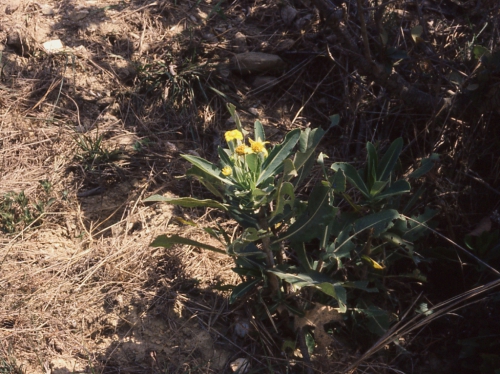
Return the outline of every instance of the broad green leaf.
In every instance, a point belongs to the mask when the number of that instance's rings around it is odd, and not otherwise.
[[[234,163],[230,158],[226,150],[221,147],[218,147],[218,154],[220,159],[224,165],[233,166]]]
[[[341,283],[331,283],[332,279],[327,276],[327,275],[314,271],[307,273],[299,273],[297,274],[284,272],[278,269],[266,270],[266,271],[275,275],[279,278],[286,281],[295,288],[299,289],[305,287],[313,287],[336,299],[339,304],[339,311],[343,314],[346,310],[346,292]]]
[[[307,209],[304,213],[300,215],[297,219],[288,229],[284,235],[276,240],[275,242],[282,241],[288,239],[298,241],[306,241],[311,239],[318,234],[319,231],[330,223],[334,218],[336,211],[333,207],[328,204],[329,193],[330,189],[328,185],[324,182],[315,186],[310,194]]]
[[[234,219],[244,228],[252,227],[257,228],[258,226],[258,222],[256,218],[257,217],[255,217],[243,212],[242,211],[239,207],[231,206],[228,208],[231,216]]]
[[[283,173],[282,182],[289,182],[294,178],[298,176],[298,174],[296,170],[292,160],[286,158],[283,162],[283,166],[284,168]]]
[[[370,192],[370,195],[373,197],[377,196],[385,187],[388,183],[390,181],[375,181],[372,185]]]
[[[181,237],[177,235],[160,235],[152,242],[150,246],[155,247],[159,247],[170,248],[172,245],[177,244],[188,245],[201,248],[210,250],[219,253],[226,254],[226,252],[216,247],[193,240]]]
[[[387,151],[384,155],[380,160],[377,169],[377,180],[384,181],[388,180],[390,176],[393,171],[402,150],[403,144],[403,138],[398,138],[392,143]]]
[[[381,336],[389,329],[391,321],[391,316],[389,312],[372,305],[365,309],[357,309],[361,312],[366,315],[367,319],[367,326],[370,331],[375,334]]]
[[[258,140],[259,140],[263,142],[266,140],[264,129],[261,122],[258,120],[257,119],[254,123],[254,134],[256,142]]]
[[[275,175],[283,166],[283,161],[288,158],[293,149],[297,143],[299,139],[300,135],[300,129],[295,129],[287,134],[283,143],[274,147],[269,154],[269,155],[262,165],[262,171],[258,179],[256,184],[258,185],[264,181],[268,178]]]
[[[427,173],[434,167],[435,163],[439,161],[439,154],[433,153],[430,157],[422,159],[421,162],[421,166],[416,170],[411,173],[408,177],[411,178],[419,178]]]
[[[247,131],[243,129],[240,119],[236,111],[236,107],[232,103],[228,103],[227,105],[229,113],[235,122],[237,128],[244,136],[247,135],[248,132]],[[213,88],[211,88],[215,91],[218,91]]]
[[[340,118],[339,114],[337,114],[329,116],[330,122],[329,130],[330,129],[334,127],[338,126],[339,122],[340,122]]]
[[[293,164],[295,165],[295,169],[299,172],[299,180],[301,180],[309,174],[310,170],[307,166],[311,163],[307,162],[310,160],[316,148],[325,134],[325,132],[322,128],[318,128],[311,130],[309,128],[301,132],[299,142],[299,151],[295,155],[293,159]]]
[[[295,202],[295,198],[294,187],[290,182],[285,182],[280,184],[277,194],[276,199],[276,207],[274,212],[272,213],[271,218],[277,215],[284,213],[285,206],[289,206],[292,210]]]
[[[232,304],[237,300],[255,288],[256,285],[262,281],[262,278],[258,278],[256,279],[241,283],[234,288],[232,293],[229,299],[229,303]]]
[[[399,180],[395,182],[390,186],[390,187],[386,189],[381,193],[375,196],[373,200],[377,201],[388,198],[389,197],[406,193],[410,192],[410,188],[411,188],[410,184],[405,180]]]
[[[211,175],[207,173],[203,170],[195,166],[193,166],[185,173],[189,176],[193,176],[197,178],[208,190],[221,199],[224,199],[224,196],[220,190],[223,189],[222,184],[218,178],[215,178]]]
[[[268,269],[264,270],[268,273],[271,273],[275,275],[279,278],[289,283],[293,286],[297,288],[307,287],[309,286],[316,287],[318,284],[331,282],[332,279],[326,275],[316,271],[312,271],[307,273],[292,273],[283,271],[279,269],[275,268],[276,269]]]
[[[384,210],[380,212],[374,213],[361,218],[355,221],[354,225],[354,229],[355,235],[365,230],[372,228],[374,229],[373,236],[377,237],[381,234],[389,229],[392,225],[392,221],[400,217],[400,214],[396,210],[390,209],[388,210]]]
[[[330,178],[330,182],[334,191],[335,192],[340,193],[345,192],[346,188],[346,177],[344,172],[341,168],[334,174],[333,178]]]
[[[330,167],[336,172],[342,170],[349,181],[353,185],[367,198],[371,197],[370,196],[369,191],[365,183],[360,176],[356,170],[353,166],[347,163],[335,163]]]
[[[186,197],[182,198],[170,198],[159,195],[153,195],[142,201],[147,202],[164,202],[175,205],[185,207],[209,207],[223,210],[224,211],[228,211],[228,207],[226,204],[222,204],[217,201],[209,199],[200,200],[193,198]]]
[[[479,59],[484,56],[489,57],[491,56],[491,53],[489,49],[483,46],[479,45],[475,45],[473,48],[473,53],[475,58],[478,59]]]
[[[324,282],[316,285],[315,287],[323,292],[328,295],[336,299],[339,305],[339,313],[345,313],[347,310],[346,304],[347,302],[346,290],[342,285],[338,284],[334,284],[326,282]]]
[[[245,156],[245,160],[248,167],[251,172],[255,174],[256,173],[258,172],[259,166],[259,158],[257,154],[253,153]]]
[[[432,209],[426,208],[423,214],[416,217],[410,217],[413,219],[407,219],[410,229],[403,233],[403,239],[408,240],[412,242],[416,240],[425,234],[428,230],[428,226],[427,222],[429,222],[432,218],[436,216],[438,212]]]
[[[229,180],[225,178],[221,177],[221,169],[214,164],[200,157],[189,155],[182,155],[182,157],[198,168],[202,170],[211,176],[219,180],[225,184],[230,185],[234,185],[234,183]]]

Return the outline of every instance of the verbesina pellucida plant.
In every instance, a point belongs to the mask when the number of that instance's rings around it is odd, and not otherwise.
[[[379,308],[377,299],[368,295],[388,292],[385,281],[398,276],[424,280],[417,267],[419,259],[415,254],[415,241],[426,232],[425,224],[435,213],[430,211],[408,218],[416,199],[410,199],[400,211],[401,196],[410,192],[410,183],[405,179],[397,179],[395,170],[402,149],[403,139],[395,140],[381,156],[372,143],[367,143],[367,161],[364,170],[356,170],[350,163],[333,163],[329,169],[325,166],[323,153],[315,158],[315,150],[327,131],[320,128],[290,131],[279,145],[267,143],[262,123],[255,121],[253,135],[249,136],[242,126],[233,106],[228,106],[237,128],[225,133],[226,148],[218,147],[219,162],[215,164],[197,156],[182,155],[192,165],[187,174],[199,180],[218,200],[187,197],[169,198],[157,195],[149,197],[146,201],[161,201],[185,207],[212,207],[226,213],[239,224],[239,229],[232,239],[221,226],[203,229],[222,244],[220,248],[175,235],[160,235],[151,245],[169,247],[175,244],[192,245],[232,256],[235,262],[234,271],[241,276],[242,282],[232,288],[231,303],[244,296],[255,301],[254,306],[261,305],[262,309],[254,308],[255,313],[266,318],[284,310],[295,316],[303,316],[318,305],[327,306],[329,313],[347,313],[349,304],[351,312],[364,313],[370,332],[381,333],[389,326],[393,313]],[[300,194],[298,189],[307,181],[316,161],[322,171],[310,190]],[[422,161],[422,166],[408,177],[419,177],[429,170],[436,159],[434,155]],[[404,275],[391,273],[393,265],[402,260],[406,262]],[[339,116],[331,116],[331,126],[337,126]]]

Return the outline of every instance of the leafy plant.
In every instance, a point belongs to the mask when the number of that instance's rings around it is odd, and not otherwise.
[[[85,170],[97,170],[108,164],[118,160],[120,156],[120,150],[116,149],[110,151],[103,147],[103,135],[98,135],[94,138],[88,135],[77,134],[79,135],[74,139],[81,151],[75,155],[76,159],[83,164]]]
[[[23,190],[18,193],[12,191],[5,194],[1,200],[0,198],[0,230],[6,233],[13,233],[23,229],[31,224],[41,217],[47,207],[51,205],[56,200],[53,198],[49,198],[49,194],[51,187],[50,183],[44,179],[40,183],[44,191],[44,193],[40,200],[34,203],[29,201]]]
[[[418,194],[401,208],[401,196],[410,192],[410,183],[404,179],[397,179],[395,171],[403,145],[402,139],[395,140],[383,155],[372,144],[367,142],[367,161],[364,169],[358,171],[350,163],[335,163],[328,169],[324,161],[326,156],[322,154],[315,158],[315,150],[326,132],[322,128],[290,131],[281,143],[268,149],[263,127],[259,121],[255,121],[253,137],[249,137],[243,129],[233,106],[228,106],[237,128],[224,134],[228,148],[218,148],[219,165],[196,156],[182,155],[193,165],[187,174],[196,178],[220,200],[201,200],[189,197],[171,198],[155,195],[144,201],[160,201],[185,207],[210,207],[228,213],[242,228],[233,240],[222,227],[208,227],[204,230],[219,241],[226,250],[175,235],[161,235],[150,245],[168,247],[177,244],[192,245],[230,255],[235,259],[234,271],[241,276],[243,282],[233,287],[229,302],[233,303],[244,297],[253,297],[256,316],[262,318],[286,311],[295,316],[303,316],[317,304],[328,306],[330,319],[321,318],[321,324],[337,320],[334,312],[361,315],[367,329],[376,334],[382,334],[395,318],[394,314],[376,303],[386,305],[391,293],[386,284],[392,279],[413,279],[420,282],[426,280],[417,267],[420,260],[414,243],[426,233],[425,225],[436,213],[430,210],[412,217],[407,216],[418,198]],[[299,193],[299,187],[310,178],[315,159],[321,167],[323,176],[306,194]],[[427,161],[412,174],[419,176],[429,170]],[[379,293],[383,302],[367,295]],[[338,122],[339,116],[332,116],[332,126]],[[321,335],[324,342],[324,335],[316,329],[315,337]],[[306,328],[299,324],[293,329]]]

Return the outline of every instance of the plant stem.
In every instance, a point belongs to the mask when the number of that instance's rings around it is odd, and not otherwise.
[[[271,249],[271,242],[270,237],[263,237],[262,240],[262,248],[266,255],[266,260],[267,268],[272,269],[276,266],[275,265],[274,256]],[[263,210],[261,209],[259,216],[259,225],[262,230],[269,231],[269,225],[267,219]],[[273,274],[268,274],[272,292],[276,293],[279,287],[279,282],[277,277]]]

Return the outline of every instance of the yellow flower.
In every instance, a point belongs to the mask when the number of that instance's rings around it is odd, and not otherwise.
[[[270,142],[263,142],[259,139],[258,139],[255,141],[251,139],[249,139],[249,140],[251,147],[251,148],[254,153],[258,153],[262,152],[266,157],[268,154],[268,153],[265,147],[265,144]]]
[[[243,144],[240,145],[235,148],[235,150],[236,154],[241,155],[249,154],[253,152],[251,148]]]
[[[230,176],[232,173],[232,168],[229,166],[224,166],[221,171],[221,173],[225,176]]]
[[[236,130],[233,130],[225,132],[225,138],[226,142],[229,142],[233,140],[243,140],[243,135],[239,130],[235,129]]]

